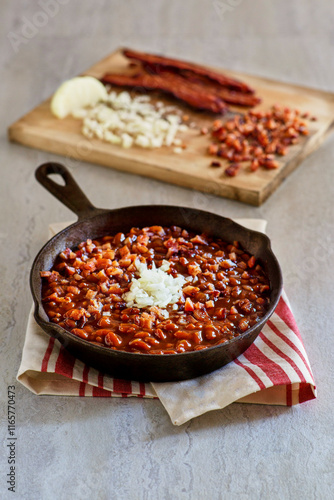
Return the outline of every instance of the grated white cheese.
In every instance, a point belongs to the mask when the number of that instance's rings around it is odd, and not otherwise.
[[[175,304],[180,298],[182,294],[182,288],[186,281],[182,275],[179,275],[175,278],[167,273],[170,266],[169,262],[164,260],[162,265],[157,269],[154,262],[151,269],[148,268],[146,263],[142,263],[137,259],[135,263],[137,269],[140,276],[140,279],[133,278],[129,292],[123,294],[122,298],[126,302],[128,307],[134,306],[141,308],[151,306],[156,306],[162,308],[166,308],[168,304]]]
[[[96,137],[112,144],[118,144],[125,148],[129,148],[135,145],[145,148],[159,148],[163,146],[176,146],[173,152],[182,153],[182,140],[177,137],[178,133],[188,130],[187,126],[183,123],[181,117],[175,113],[175,108],[167,107],[160,102],[156,105],[152,104],[149,96],[143,95],[133,97],[126,91],[118,93],[112,91],[107,96],[106,100],[90,108],[77,110],[73,114],[74,118],[83,119],[82,134],[88,138]]]

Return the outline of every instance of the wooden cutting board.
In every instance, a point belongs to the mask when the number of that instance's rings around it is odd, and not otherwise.
[[[224,70],[224,72],[244,81],[255,89],[262,102],[258,109],[267,109],[275,103],[308,112],[317,117],[317,121],[309,123],[310,135],[306,137],[298,144],[291,147],[287,156],[279,157],[280,167],[275,170],[260,169],[254,173],[244,170],[235,177],[229,178],[223,173],[227,164],[224,160],[220,168],[210,168],[211,157],[206,153],[211,138],[199,134],[199,129],[204,126],[210,127],[215,116],[194,111],[175,100],[159,96],[159,100],[178,106],[189,116],[189,123],[195,123],[199,126],[179,135],[187,145],[187,149],[181,154],[174,153],[173,148],[147,149],[136,147],[125,149],[96,139],[88,140],[80,133],[81,121],[70,117],[60,120],[54,117],[50,111],[50,98],[41,104],[9,127],[9,139],[27,146],[54,153],[67,157],[98,164],[218,195],[258,206],[262,204],[267,198],[300,163],[303,159],[320,145],[333,126],[334,114],[334,94]],[[107,72],[126,72],[128,62],[118,50],[96,64],[83,74],[100,78]],[[232,111],[241,112],[241,108],[231,107]]]

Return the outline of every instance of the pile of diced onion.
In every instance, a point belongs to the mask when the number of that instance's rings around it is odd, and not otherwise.
[[[176,304],[182,296],[182,288],[187,280],[181,275],[174,277],[167,273],[170,266],[169,262],[164,260],[160,268],[157,268],[153,262],[152,268],[148,269],[147,264],[141,262],[137,259],[135,264],[140,277],[132,280],[131,286],[129,292],[125,293],[122,298],[126,302],[128,307],[134,306],[140,308],[152,306],[156,306],[164,309],[169,304]],[[167,310],[165,315],[168,317]]]
[[[154,105],[148,95],[140,95],[133,97],[126,91],[118,93],[111,91],[108,95],[106,100],[90,108],[77,110],[73,113],[73,117],[83,119],[82,134],[88,138],[96,137],[112,144],[116,144],[128,149],[135,145],[144,148],[159,148],[163,146],[174,146],[174,153],[182,153],[183,141],[177,137],[177,133],[186,131],[188,127],[183,123],[180,115],[170,106],[165,106],[161,101]]]

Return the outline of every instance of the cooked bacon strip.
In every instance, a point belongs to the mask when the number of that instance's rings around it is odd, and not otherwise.
[[[224,100],[226,103],[231,104],[248,107],[253,107],[260,103],[261,99],[253,95],[249,94],[243,94],[239,92],[230,91],[228,90],[220,89],[215,92],[217,96]]]
[[[189,83],[180,76],[172,74],[168,76],[153,75],[144,73],[140,73],[132,76],[117,74],[105,74],[101,80],[104,84],[110,84],[119,86],[140,87],[147,89],[160,90],[167,92],[184,101],[188,104],[196,108],[210,111],[216,113],[221,113],[227,110],[227,106],[221,98],[214,94],[207,91],[199,86]]]
[[[159,70],[159,67],[163,67],[163,66],[171,68],[178,73],[181,70],[187,70],[192,72],[196,75],[202,75],[227,87],[244,93],[254,93],[253,89],[243,82],[237,80],[210,69],[196,64],[174,59],[152,54],[148,54],[124,48],[123,53],[126,57],[140,61],[145,65],[149,66],[153,70]]]
[[[251,94],[238,92],[224,88],[219,84],[211,80],[204,75],[195,75],[193,71],[183,70],[181,73],[182,76],[191,82],[201,85],[206,89],[222,98],[226,103],[233,104],[243,106],[251,107],[255,106],[261,102],[261,99]]]
[[[195,74],[191,71],[181,69],[180,74],[189,85],[195,90],[208,92],[217,96],[227,103],[242,106],[253,107],[260,103],[261,99],[251,94],[247,94],[230,90],[225,87],[222,87],[220,84],[209,79],[205,76]],[[167,78],[168,78],[175,74],[166,68],[158,68],[158,74]]]

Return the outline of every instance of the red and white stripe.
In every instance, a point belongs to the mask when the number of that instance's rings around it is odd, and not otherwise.
[[[316,390],[313,376],[306,352],[297,326],[285,295],[284,291],[275,312],[267,323],[254,343],[240,357],[233,361],[237,376],[246,376],[252,402],[266,402],[264,397],[266,389],[270,389],[270,403],[290,405],[299,403],[316,398]],[[132,396],[144,398],[151,398],[156,396],[150,384],[116,379],[109,377],[86,365],[72,356],[51,337],[41,362],[40,371],[57,374],[67,379],[79,382],[75,391],[79,396],[108,397],[125,397]]]
[[[291,405],[307,401],[316,397],[316,389],[313,376],[306,352],[303,345],[300,334],[287,300],[284,291],[275,312],[255,341],[244,354],[234,361],[237,366],[243,368],[258,386],[260,391],[275,386],[282,386],[286,388],[286,395],[285,402],[277,402],[281,404]]]
[[[146,397],[155,397],[149,384],[140,382],[121,380],[109,377],[92,368],[75,358],[56,342],[54,338],[50,338],[41,365],[41,372],[53,373],[79,382],[78,391],[78,396],[109,397],[125,397],[129,396]]]

